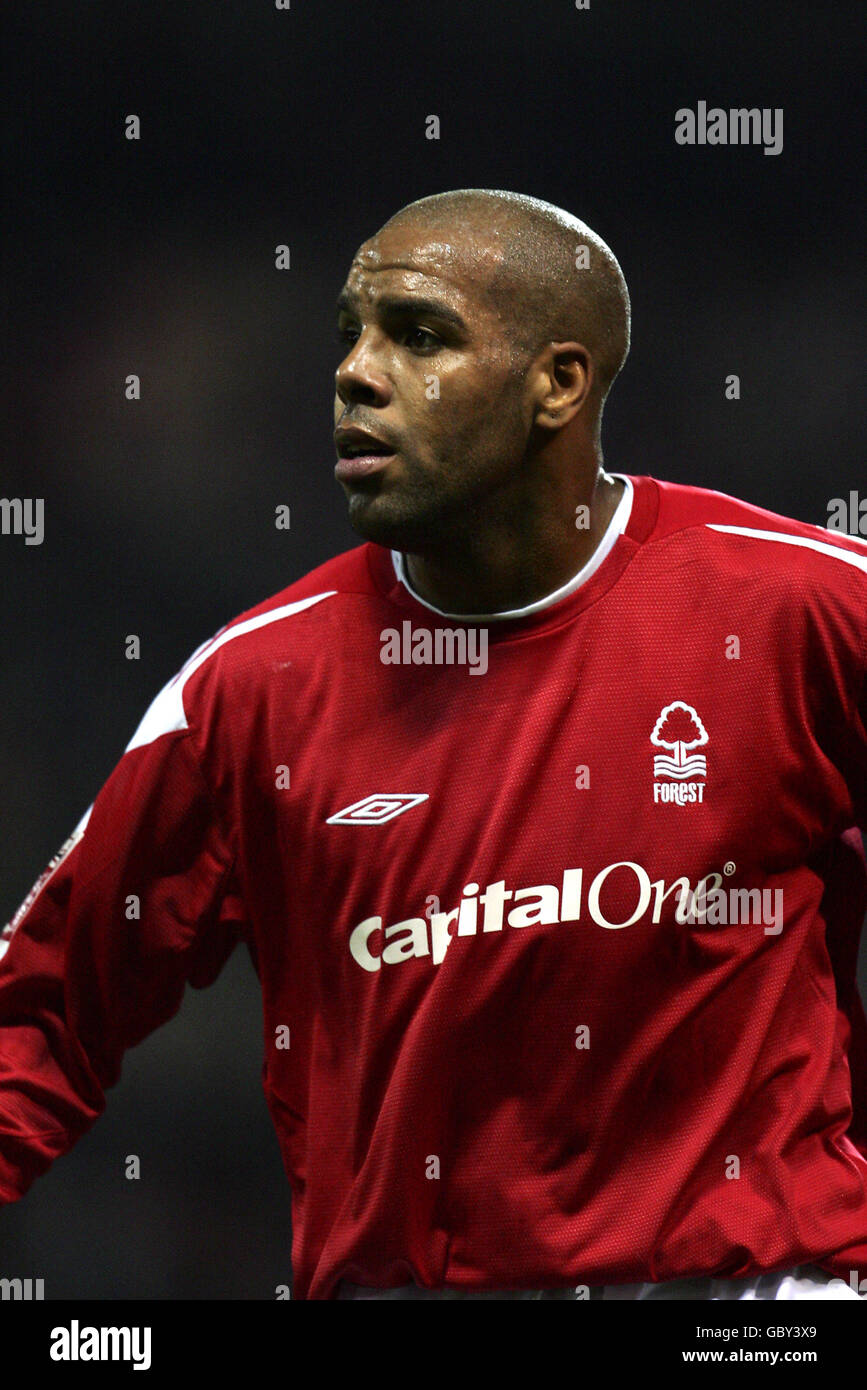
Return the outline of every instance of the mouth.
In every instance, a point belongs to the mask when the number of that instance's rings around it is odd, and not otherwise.
[[[337,480],[346,481],[366,477],[383,470],[388,464],[389,460],[396,456],[396,451],[375,441],[352,444],[346,443],[339,446],[339,457],[334,471]]]

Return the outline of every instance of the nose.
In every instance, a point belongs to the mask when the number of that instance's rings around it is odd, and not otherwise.
[[[389,401],[391,394],[391,385],[388,378],[377,364],[370,340],[362,332],[335,372],[335,387],[337,396],[343,404],[360,403],[382,405]]]

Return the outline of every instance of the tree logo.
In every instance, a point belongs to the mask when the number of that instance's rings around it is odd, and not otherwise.
[[[695,753],[689,756],[688,751],[709,743],[708,735],[695,709],[682,701],[675,701],[662,709],[650,737],[653,746],[672,750],[671,756],[664,754],[654,755],[654,776],[682,780],[698,776],[706,777],[707,767],[705,755]]]

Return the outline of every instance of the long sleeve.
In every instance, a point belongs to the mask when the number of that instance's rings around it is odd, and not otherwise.
[[[187,981],[198,988],[213,982],[240,937],[243,912],[234,877],[233,856],[202,773],[190,728],[173,728],[143,742],[133,740],[78,826],[45,870],[0,937],[0,1203],[18,1200],[52,1161],[71,1147],[105,1108],[105,1092],[120,1076],[123,1053],[177,1013]]]

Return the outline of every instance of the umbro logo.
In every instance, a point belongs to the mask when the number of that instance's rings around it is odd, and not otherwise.
[[[385,823],[429,798],[429,794],[372,794],[338,812],[326,820],[326,824],[375,825]]]

